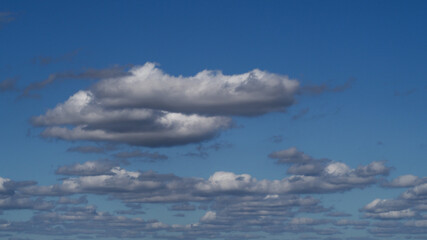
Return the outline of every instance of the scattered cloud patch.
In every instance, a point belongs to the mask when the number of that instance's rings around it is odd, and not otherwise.
[[[352,85],[356,80],[353,78],[351,78],[341,85],[338,85],[333,87],[326,84],[316,85],[308,85],[302,86],[300,90],[300,94],[313,95],[317,95],[322,94],[328,92],[336,93],[337,92],[341,92],[346,90],[352,87]]]
[[[100,69],[88,69],[80,73],[76,73],[71,71],[67,72],[62,72],[49,75],[49,77],[42,81],[32,83],[27,86],[23,89],[19,98],[28,97],[39,97],[39,95],[33,93],[33,91],[40,90],[53,83],[60,80],[71,79],[101,79],[110,78],[129,75],[130,74],[124,70],[127,68],[120,66],[114,66],[110,68]]]
[[[308,106],[307,108],[304,108],[299,111],[294,115],[293,115],[291,119],[293,120],[297,120],[301,118],[306,115],[309,111],[309,110]]]
[[[16,18],[16,13],[10,12],[0,12],[0,29],[6,24],[11,22],[15,20]]]
[[[142,151],[138,150],[133,150],[135,151],[125,152],[119,152],[114,154],[113,156],[116,158],[123,159],[136,158],[141,159],[147,161],[154,162],[168,159],[168,156],[157,152]]]
[[[77,49],[70,52],[64,54],[57,57],[47,56],[38,56],[33,58],[32,61],[33,64],[38,64],[42,66],[45,66],[51,64],[63,62],[68,62],[72,60],[80,51],[81,50]]]
[[[0,93],[2,92],[13,91],[17,90],[16,86],[17,78],[9,78],[0,82]]]

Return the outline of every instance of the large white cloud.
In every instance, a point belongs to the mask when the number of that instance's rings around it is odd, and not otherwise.
[[[32,125],[45,128],[41,136],[70,140],[106,141],[153,147],[178,145],[203,141],[212,138],[223,130],[233,126],[230,116],[239,115],[257,115],[284,110],[294,102],[294,97],[300,84],[295,80],[291,80],[287,77],[258,70],[254,70],[247,73],[236,75],[225,75],[220,72],[209,71],[205,70],[191,77],[171,76],[163,72],[152,63],[147,63],[142,66],[132,68],[128,75],[102,80],[88,90],[82,90],[77,92],[66,101],[49,110],[43,115],[32,117]]]
[[[104,106],[121,108],[132,107],[164,110],[174,112],[221,115],[257,115],[275,111],[281,111],[292,104],[299,85],[298,81],[290,79],[286,76],[270,73],[256,69],[246,73],[233,75],[225,75],[220,71],[213,71],[205,70],[189,77],[167,75],[152,63],[148,63],[139,67],[135,67],[130,70],[131,75],[103,80],[96,84],[92,90]]]

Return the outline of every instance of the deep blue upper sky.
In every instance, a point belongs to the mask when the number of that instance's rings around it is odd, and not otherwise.
[[[87,237],[119,239],[133,238],[162,239],[247,239],[259,237],[269,239],[378,239],[427,238],[426,190],[427,116],[427,44],[427,2],[422,1],[1,1],[0,6],[0,85],[0,239],[76,239]],[[299,83],[296,88],[289,87],[290,82]]]

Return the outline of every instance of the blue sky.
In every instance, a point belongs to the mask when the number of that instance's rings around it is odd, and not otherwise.
[[[1,113],[0,162],[0,239],[42,239],[312,239],[427,239],[427,201],[426,154],[427,56],[426,3],[421,1],[85,1],[3,1],[0,5],[0,109]]]

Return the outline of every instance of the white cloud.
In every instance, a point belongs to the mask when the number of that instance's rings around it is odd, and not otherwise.
[[[121,108],[134,107],[164,110],[173,112],[224,115],[257,115],[275,111],[281,111],[292,104],[299,85],[298,81],[290,79],[286,76],[270,73],[256,69],[246,73],[234,75],[225,75],[219,71],[204,70],[193,76],[188,77],[168,75],[159,69],[152,63],[147,63],[142,66],[132,68],[129,76],[107,79],[100,82],[94,86],[93,91],[103,105],[110,107]]]
[[[147,63],[142,66],[132,68],[129,74],[106,79],[100,81],[90,89],[78,91],[66,101],[49,110],[43,115],[32,117],[33,126],[45,127],[41,136],[70,140],[106,141],[153,147],[178,145],[203,141],[214,137],[223,130],[232,127],[230,116],[241,115],[249,116],[281,111],[293,104],[295,95],[299,86],[298,80],[291,80],[285,76],[270,73],[255,69],[247,73],[235,75],[225,75],[218,71],[203,71],[191,77],[171,76],[163,72],[152,63]]]

